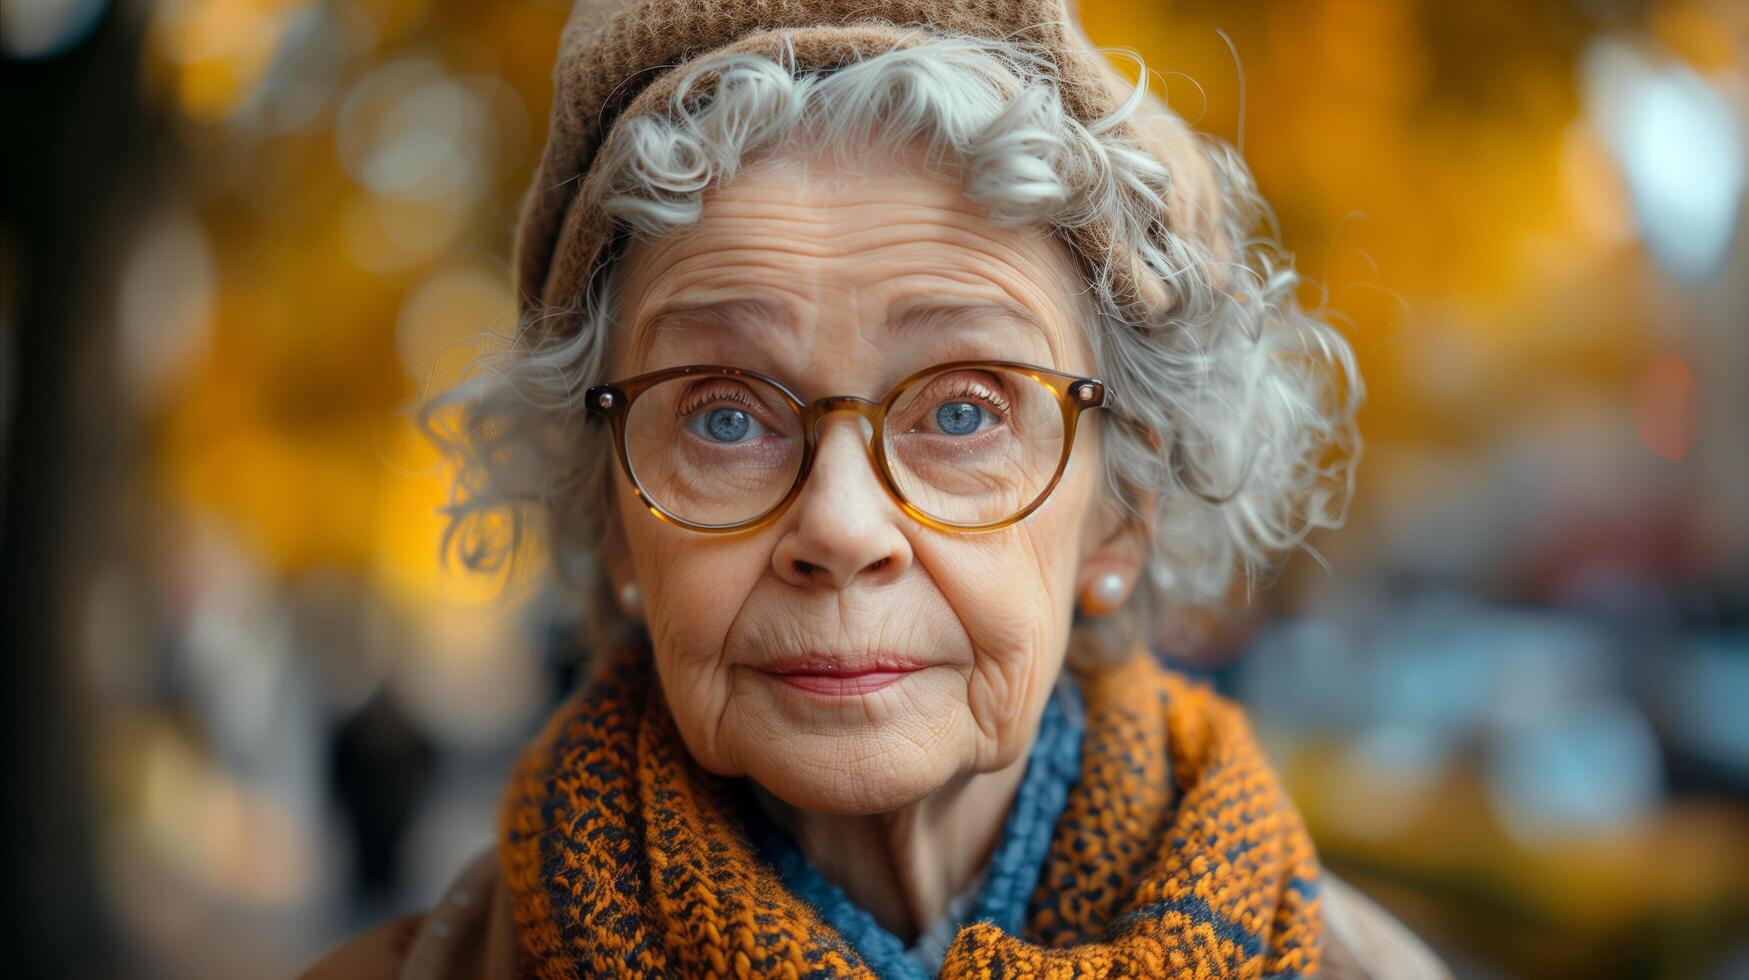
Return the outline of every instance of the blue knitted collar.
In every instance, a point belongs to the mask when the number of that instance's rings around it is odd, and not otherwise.
[[[1065,670],[1045,707],[1023,777],[1002,830],[999,843],[983,873],[983,889],[969,921],[987,921],[1016,936],[1023,927],[1028,899],[1034,889],[1069,790],[1080,775],[1081,740],[1086,726],[1081,691],[1070,674]],[[829,924],[839,931],[878,975],[897,980],[927,980],[936,970],[926,970],[908,953],[904,942],[888,931],[810,863],[787,833],[763,813],[748,792],[744,795],[743,814],[750,835],[761,856],[777,868],[787,888],[815,907]]]

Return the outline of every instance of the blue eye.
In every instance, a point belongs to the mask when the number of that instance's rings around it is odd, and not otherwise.
[[[695,433],[709,441],[724,444],[731,444],[741,442],[764,433],[764,429],[746,412],[737,408],[717,407],[693,416],[686,426]]]
[[[980,427],[987,413],[977,404],[966,401],[949,401],[940,405],[936,412],[936,422],[942,432],[949,435],[968,435],[977,431]]]

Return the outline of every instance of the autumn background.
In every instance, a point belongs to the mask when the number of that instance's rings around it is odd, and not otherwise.
[[[496,575],[468,576],[439,561],[443,467],[408,422],[417,399],[455,380],[485,332],[511,329],[509,238],[545,125],[562,2],[438,0],[7,0],[0,8],[0,448],[4,461],[4,759],[9,976],[286,977],[339,938],[384,916],[420,908],[489,836],[506,759],[572,679],[571,598],[542,582],[539,554]],[[1255,602],[1160,638],[1161,648],[1248,703],[1329,864],[1404,918],[1465,977],[1749,977],[1749,253],[1740,230],[1749,142],[1749,6],[1727,0],[1084,0],[1092,38],[1139,52],[1173,108],[1244,151],[1307,281],[1301,297],[1347,331],[1368,384],[1365,454],[1349,525],[1296,556]]]

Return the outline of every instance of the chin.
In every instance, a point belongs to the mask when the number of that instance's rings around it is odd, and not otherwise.
[[[719,733],[728,757],[738,761],[735,774],[748,776],[785,803],[808,811],[847,815],[886,812],[912,804],[944,785],[970,765],[975,732],[958,672],[950,668],[926,669],[872,694],[827,698],[763,677],[739,679]]]
[[[900,737],[890,749],[867,744],[862,751],[853,751],[831,739],[805,737],[782,747],[784,751],[761,753],[750,761],[745,774],[773,796],[798,809],[816,813],[849,816],[882,813],[904,808],[928,796],[953,778],[959,766]]]

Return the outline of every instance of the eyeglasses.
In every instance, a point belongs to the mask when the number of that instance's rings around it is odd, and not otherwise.
[[[1039,508],[1066,470],[1081,412],[1106,403],[1104,382],[1024,364],[1001,361],[956,361],[935,366],[907,376],[879,401],[849,395],[827,396],[805,403],[779,381],[750,370],[712,365],[675,367],[589,388],[585,397],[590,415],[610,422],[621,467],[642,503],[658,519],[702,533],[751,531],[776,519],[799,494],[816,453],[819,424],[831,413],[848,412],[866,420],[871,430],[866,448],[885,490],[907,515],[934,529],[983,532],[1009,526]]]

